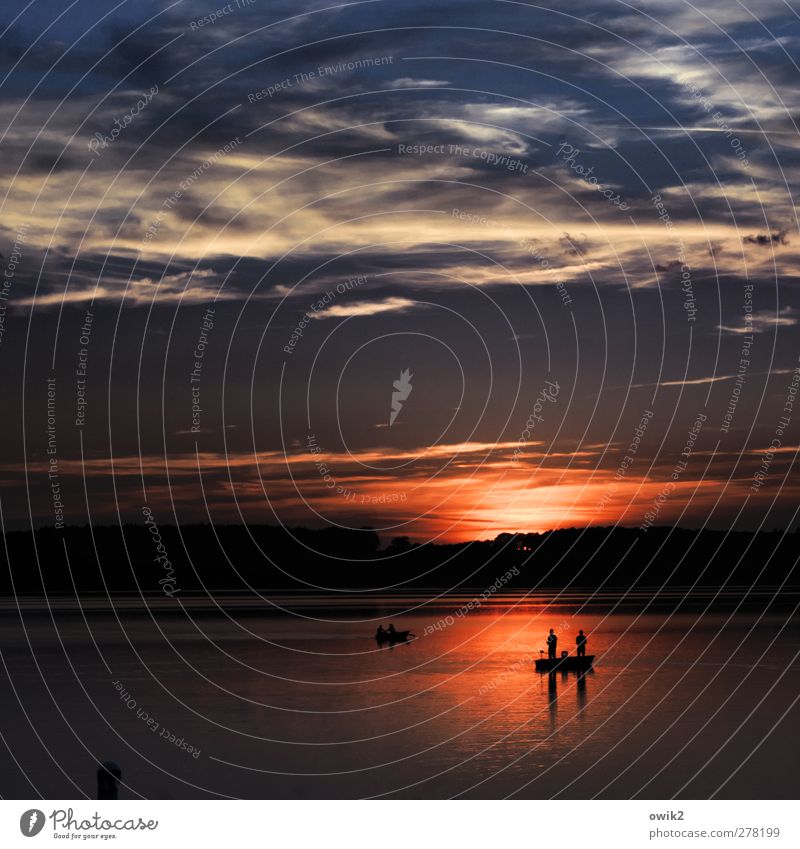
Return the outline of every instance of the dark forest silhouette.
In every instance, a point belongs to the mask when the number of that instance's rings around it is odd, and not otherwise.
[[[493,540],[458,544],[413,545],[407,538],[397,538],[384,548],[373,529],[347,530],[231,525],[162,526],[160,532],[174,578],[175,595],[201,591],[309,590],[305,582],[341,590],[403,585],[397,589],[487,587],[500,578],[503,590],[540,588],[616,588],[702,585],[761,586],[798,583],[797,562],[800,551],[800,533],[771,532],[757,533],[654,528],[646,532],[623,528],[566,529],[538,534],[501,534]],[[74,527],[7,533],[0,561],[0,595],[87,592],[163,593],[164,563],[156,562],[154,540],[143,525],[116,527]]]

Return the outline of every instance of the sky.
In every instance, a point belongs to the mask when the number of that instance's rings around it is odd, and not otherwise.
[[[174,2],[12,2],[0,11],[0,274],[0,341],[5,433],[0,445],[0,513],[5,529],[140,521],[146,507],[164,524],[205,521],[376,528],[383,538],[453,541],[591,525],[794,528],[799,494],[795,465],[800,436],[797,188],[800,24],[795,3],[661,0],[538,4],[519,2]]]

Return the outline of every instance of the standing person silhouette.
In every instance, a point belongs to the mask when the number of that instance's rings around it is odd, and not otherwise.
[[[548,648],[548,658],[552,660],[556,659],[556,655],[557,643],[558,638],[553,629],[550,629],[549,635],[547,636],[546,640]]]
[[[581,629],[576,637],[577,655],[578,657],[585,656],[586,650],[587,637]]]

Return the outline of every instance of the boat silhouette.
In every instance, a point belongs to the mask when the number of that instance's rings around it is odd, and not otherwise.
[[[413,633],[409,630],[404,631],[397,631],[391,632],[387,631],[380,635],[376,635],[375,638],[379,645],[386,644],[392,644],[400,642],[407,642],[409,637],[414,638]]]
[[[564,652],[561,657],[552,659],[548,658],[542,658],[535,660],[535,667],[537,672],[567,671],[583,672],[591,669],[595,656],[591,655],[571,656]]]

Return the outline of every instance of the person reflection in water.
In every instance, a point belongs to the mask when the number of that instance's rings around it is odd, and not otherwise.
[[[555,672],[548,673],[548,703],[551,735],[557,731],[558,710],[558,699],[557,676]]]
[[[587,637],[581,629],[576,637],[577,655],[578,657],[585,656],[586,650]]]
[[[557,643],[558,638],[553,629],[550,629],[549,635],[547,636],[546,640],[548,648],[548,659],[556,659],[556,655]]]
[[[577,676],[576,689],[578,708],[580,712],[586,707],[586,672],[579,672]]]

